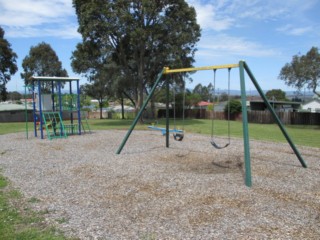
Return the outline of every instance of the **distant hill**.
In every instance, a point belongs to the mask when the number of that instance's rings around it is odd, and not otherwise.
[[[247,96],[259,96],[259,94],[257,90],[247,90],[246,93]],[[297,96],[297,91],[285,91],[287,97],[293,97]],[[305,93],[306,94],[300,93],[299,97],[302,98],[304,97],[302,96],[308,97],[308,98],[313,96],[314,94],[310,91],[309,91]],[[241,91],[239,90],[230,90],[230,95],[234,95],[233,96],[237,95],[241,95]],[[228,90],[226,89],[219,89],[219,94],[226,93],[228,93]],[[263,90],[264,94],[265,93],[270,90]]]

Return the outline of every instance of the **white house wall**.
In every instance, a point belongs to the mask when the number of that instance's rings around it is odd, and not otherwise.
[[[311,111],[312,112],[320,112],[320,102],[316,101],[311,101],[313,102],[310,102],[306,104],[305,103],[302,107],[302,109]]]

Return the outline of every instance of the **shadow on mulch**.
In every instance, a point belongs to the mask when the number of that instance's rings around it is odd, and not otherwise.
[[[219,158],[213,156],[206,153],[194,152],[188,152],[186,153],[176,153],[166,157],[166,158],[162,157],[161,156],[159,160],[170,164],[179,171],[187,172],[191,172],[201,174],[218,174],[235,173],[244,172],[243,167],[244,164],[239,156],[225,155],[219,155]]]

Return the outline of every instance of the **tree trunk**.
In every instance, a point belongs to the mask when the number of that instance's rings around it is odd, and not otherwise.
[[[103,105],[102,100],[99,100],[100,116],[100,119],[103,119],[102,112]]]
[[[145,48],[143,44],[140,45],[140,50],[138,56],[138,92],[139,96],[138,101],[138,105],[139,111],[141,109],[144,101],[144,62],[143,57],[144,59],[144,54]]]
[[[138,97],[138,102],[136,110],[138,112],[136,112],[137,114],[142,107],[143,103],[143,91],[144,93],[143,79],[139,79],[138,89],[139,99]],[[141,118],[140,117],[140,121],[141,125],[143,123]]]
[[[317,84],[314,84],[313,89],[312,89],[314,94],[318,96],[319,98],[320,96],[320,92],[319,94],[316,90],[317,88]],[[317,82],[316,80],[315,82]]]
[[[122,115],[122,119],[125,119],[124,114],[124,99],[121,95],[121,105]]]
[[[150,99],[151,107],[151,113],[152,115],[151,116],[154,121],[157,117],[155,106],[155,103],[153,98]]]

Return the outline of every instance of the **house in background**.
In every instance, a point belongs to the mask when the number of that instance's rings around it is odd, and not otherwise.
[[[277,101],[269,100],[270,105],[276,110],[274,111],[283,112],[291,112],[298,111],[302,103],[298,102],[279,101]],[[255,111],[266,111],[267,109],[267,105],[262,100],[259,100],[255,101],[250,101],[250,110]]]
[[[305,111],[307,111],[315,113],[317,112],[320,113],[320,100],[318,99],[314,99],[302,105],[302,109]]]
[[[209,105],[212,105],[213,103],[205,101],[200,101],[200,102],[196,104],[198,105],[193,108],[195,109],[207,109]]]
[[[33,121],[33,108],[29,104],[25,105],[26,104],[19,104],[7,103],[3,102],[5,103],[0,103],[0,122],[22,122],[26,121],[26,116],[28,119],[28,121]]]

